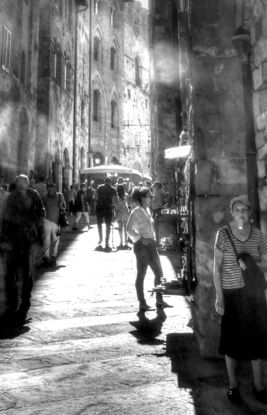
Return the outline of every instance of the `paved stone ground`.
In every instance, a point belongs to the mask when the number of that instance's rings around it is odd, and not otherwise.
[[[57,268],[48,270],[38,269],[29,321],[20,331],[9,331],[0,339],[0,413],[7,415],[103,415],[107,414],[152,415],[174,414],[178,415],[267,414],[265,407],[256,404],[251,395],[251,375],[247,367],[241,367],[243,405],[239,407],[233,406],[225,397],[227,383],[224,366],[221,360],[214,361],[201,359],[190,325],[190,309],[186,299],[180,295],[164,297],[174,307],[158,314],[150,312],[138,317],[134,285],[135,275],[135,260],[132,251],[120,251],[108,253],[94,251],[97,238],[96,229],[94,225],[89,232],[73,232],[67,229],[62,237],[61,250]],[[174,278],[174,272],[166,257],[161,258],[166,277],[170,280]],[[153,277],[149,271],[146,281],[146,292],[152,285]],[[156,299],[147,293],[148,302],[153,305]]]

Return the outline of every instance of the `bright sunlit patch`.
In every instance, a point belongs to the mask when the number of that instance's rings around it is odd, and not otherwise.
[[[187,157],[190,154],[191,150],[191,146],[189,145],[182,145],[184,146],[173,147],[165,150],[165,157],[166,159],[183,158]]]
[[[148,0],[139,0],[142,5],[142,7],[148,10]]]

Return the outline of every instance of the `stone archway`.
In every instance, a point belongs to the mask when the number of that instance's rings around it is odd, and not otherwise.
[[[17,172],[20,173],[28,174],[28,160],[29,138],[29,122],[27,113],[25,108],[22,108],[19,114],[18,134],[17,149]]]

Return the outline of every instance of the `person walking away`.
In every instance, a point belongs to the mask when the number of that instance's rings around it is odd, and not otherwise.
[[[99,237],[98,246],[99,250],[102,248],[103,234],[102,226],[104,221],[106,226],[105,245],[105,250],[110,251],[111,249],[109,245],[109,241],[114,208],[117,203],[117,192],[115,188],[111,184],[111,178],[106,176],[104,184],[98,186],[96,193],[96,206],[95,210],[97,219],[97,225]]]
[[[267,393],[264,387],[262,376],[262,360],[267,358],[267,307],[265,293],[265,279],[262,272],[267,271],[267,244],[261,231],[249,223],[249,216],[251,212],[251,205],[246,195],[242,195],[233,198],[230,203],[230,212],[233,220],[226,226],[221,227],[217,233],[214,252],[214,268],[213,273],[216,297],[215,306],[216,312],[222,317],[221,326],[221,334],[219,348],[219,353],[224,355],[229,381],[229,388],[226,395],[230,401],[237,404],[242,402],[238,387],[238,382],[236,374],[238,360],[250,360],[252,364],[254,383],[253,391],[255,398],[263,404],[267,404]]]
[[[74,186],[72,185],[70,185],[68,192],[68,212],[70,216],[73,216],[75,212],[73,211],[75,211],[74,207],[75,203],[75,195]]]
[[[164,197],[164,193],[162,187],[162,183],[158,181],[155,181],[152,186],[152,193],[153,197],[152,202],[152,206],[151,204],[153,217],[155,224],[156,242],[158,245],[159,241],[159,218],[161,214],[161,210],[162,210],[164,206],[164,202],[165,198]]]
[[[135,284],[137,296],[140,311],[148,311],[153,309],[146,302],[144,294],[144,281],[148,266],[151,268],[154,274],[154,287],[161,285],[164,279],[163,276],[163,272],[156,246],[154,227],[154,222],[149,209],[151,204],[152,195],[150,190],[144,186],[140,188],[134,188],[132,195],[132,202],[137,205],[132,211],[128,220],[126,227],[127,232],[129,236],[134,243],[134,252],[136,257],[137,271],[136,283]],[[163,299],[162,293],[160,291],[156,291],[156,306],[160,308],[170,307]]]
[[[115,216],[114,220],[116,220],[118,224],[120,241],[120,245],[119,245],[118,249],[128,249],[127,240],[126,225],[129,215],[129,207],[128,207],[126,195],[125,190],[123,185],[119,184],[117,187],[117,196],[118,194],[117,203],[115,209]]]
[[[94,211],[95,195],[96,190],[95,189],[93,186],[93,179],[90,183],[90,186],[87,188],[86,195],[89,206],[89,213],[90,215],[94,215]]]
[[[36,190],[29,188],[29,181],[28,176],[21,174],[15,178],[15,184],[16,188],[9,194],[5,207],[3,217],[1,243],[2,249],[6,249],[5,299],[6,297],[6,309],[3,320],[5,324],[9,325],[14,324],[19,325],[24,324],[31,302],[30,302],[34,279],[35,261],[35,255],[37,243],[42,243],[43,239],[43,225],[45,214],[45,210],[42,202]],[[22,276],[22,284],[21,297],[19,302],[19,294],[17,276],[20,269]]]
[[[77,226],[82,216],[84,216],[87,228],[90,229],[90,225],[89,210],[89,204],[86,195],[87,186],[86,183],[82,183],[80,189],[77,194],[75,201],[75,218],[74,223],[72,229],[77,231],[78,227]]]
[[[44,233],[43,262],[45,266],[56,266],[56,260],[57,256],[60,237],[59,215],[61,209],[65,210],[66,206],[63,194],[59,192],[56,192],[56,187],[54,183],[49,183],[47,186],[47,195],[42,199],[46,213],[46,217],[44,220]]]

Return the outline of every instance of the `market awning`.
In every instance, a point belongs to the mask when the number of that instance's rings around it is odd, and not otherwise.
[[[82,169],[80,170],[81,174],[101,173],[106,174],[136,174],[141,176],[139,177],[142,177],[142,173],[134,169],[125,166],[119,165],[112,164],[108,165],[102,165],[90,167]]]

